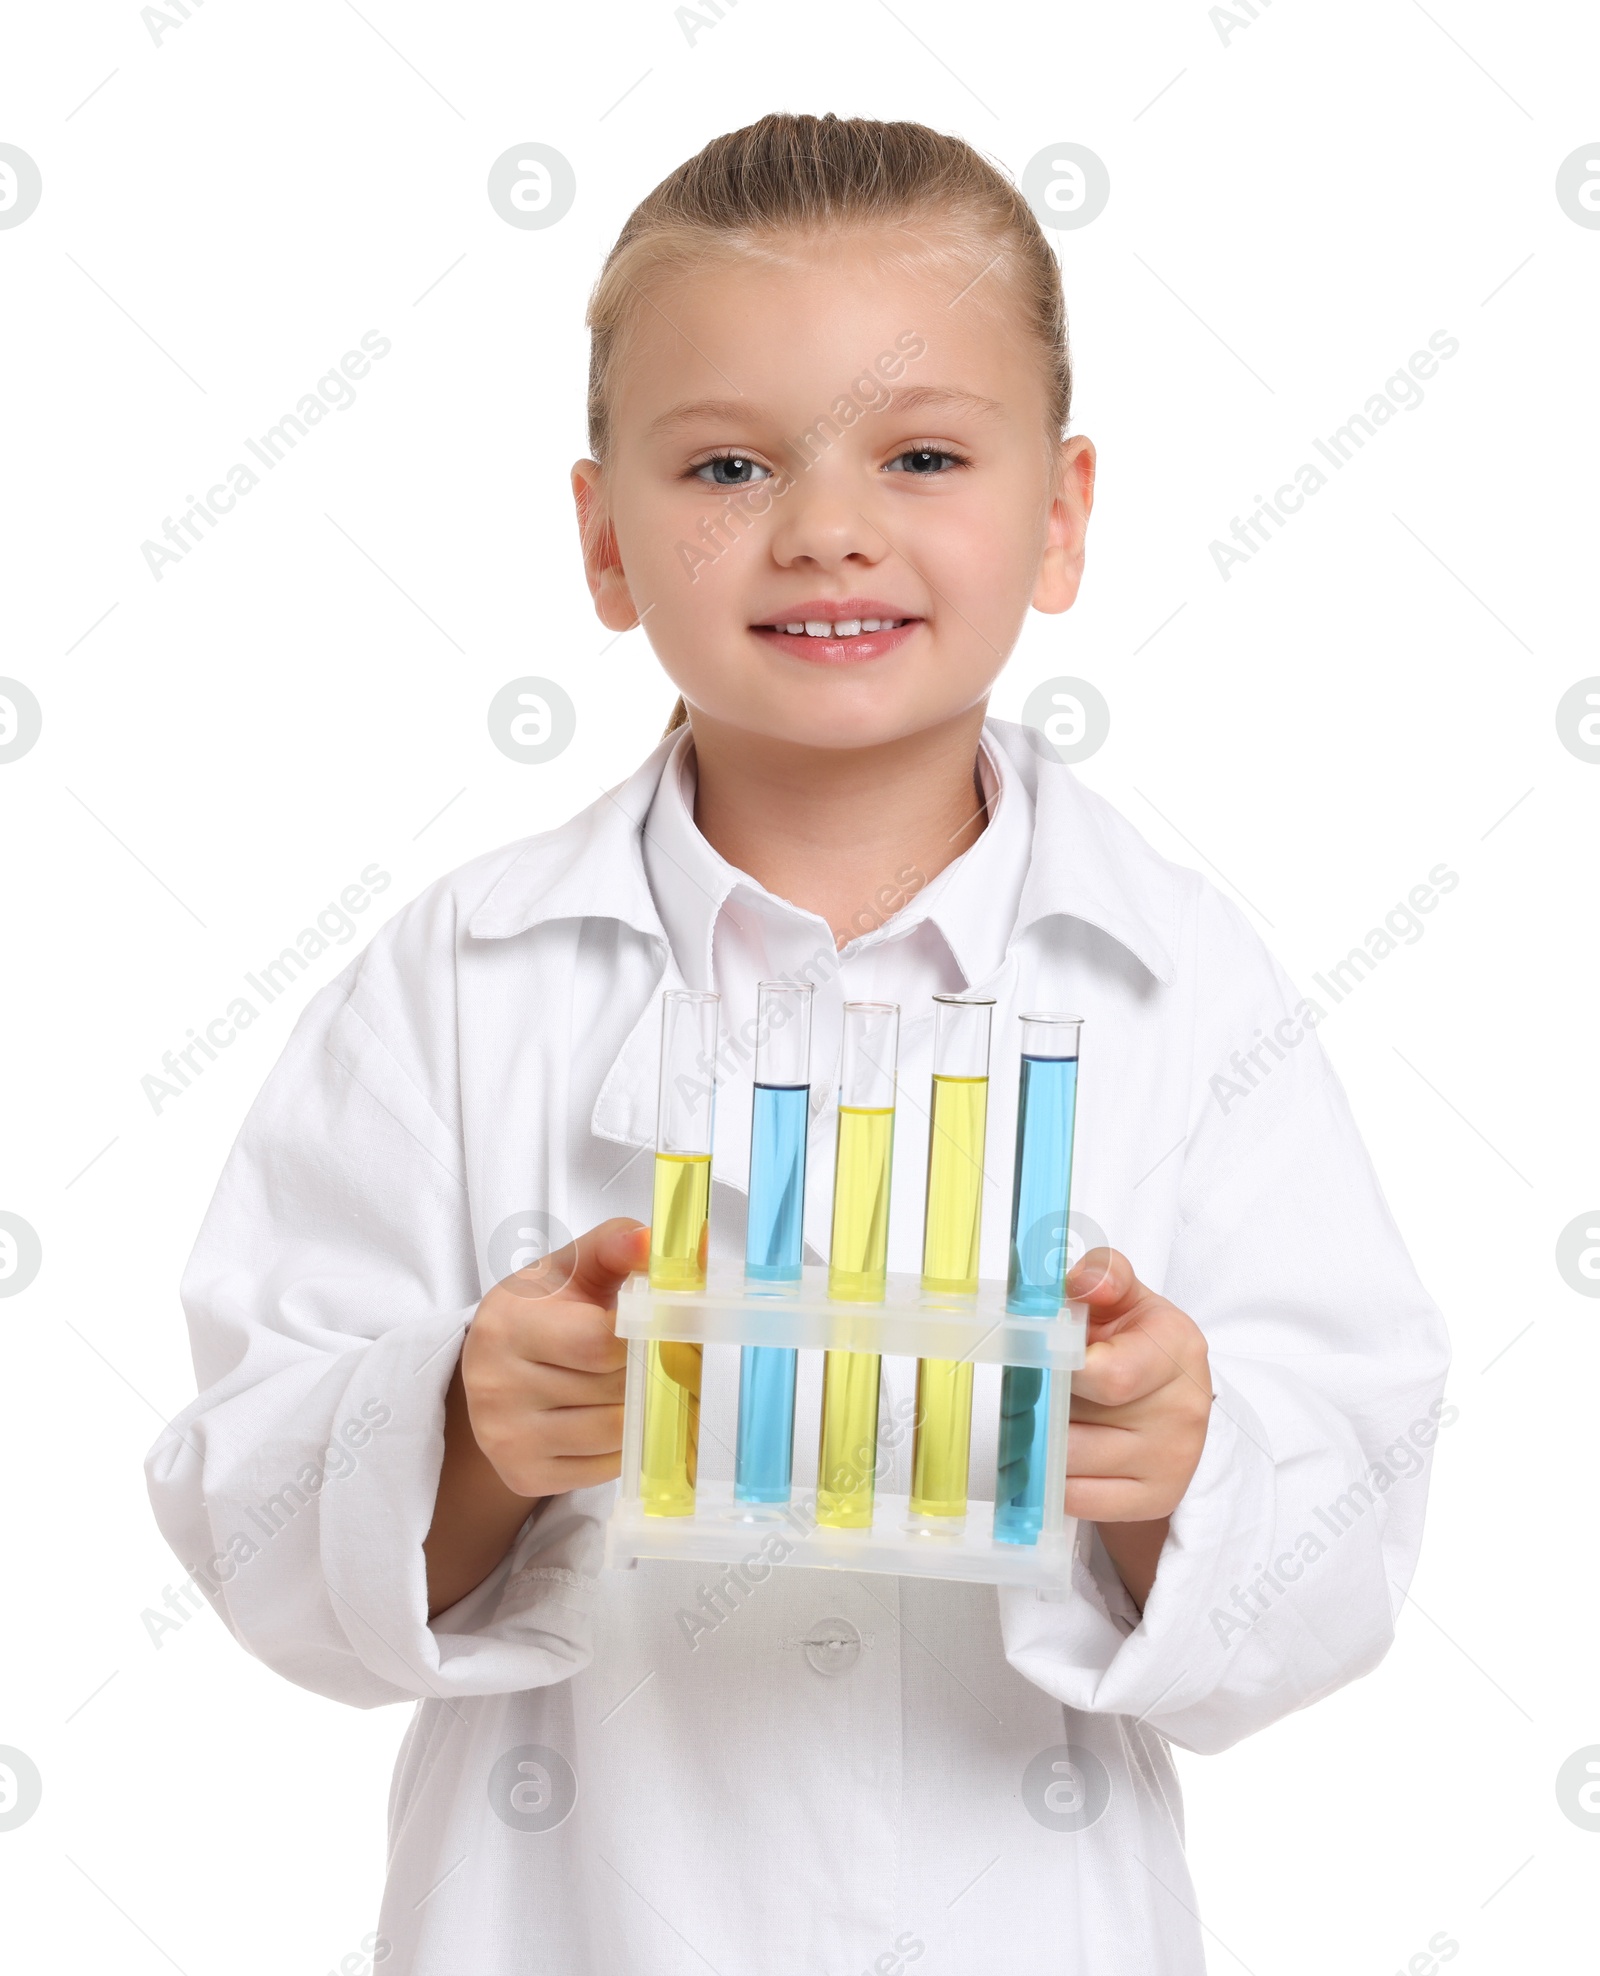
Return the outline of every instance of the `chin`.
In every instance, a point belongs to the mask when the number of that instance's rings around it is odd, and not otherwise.
[[[737,719],[729,723],[791,746],[831,751],[869,749],[896,743],[945,723],[951,716],[948,710],[899,710],[865,715],[854,710],[814,708],[801,715],[773,716],[769,710],[759,717]]]
[[[815,681],[773,680],[771,691],[749,690],[758,682],[724,676],[696,681],[684,667],[678,688],[689,705],[720,727],[797,747],[834,751],[885,746],[951,723],[985,701],[992,682],[986,678],[943,682],[943,690],[929,693],[934,681],[909,675],[875,680],[820,669]]]

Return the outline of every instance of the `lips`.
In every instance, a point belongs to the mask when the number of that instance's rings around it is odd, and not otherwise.
[[[923,620],[877,598],[849,597],[841,599],[812,599],[781,607],[769,620],[750,627],[756,635],[787,654],[810,662],[835,665],[870,660],[883,656],[904,644]]]

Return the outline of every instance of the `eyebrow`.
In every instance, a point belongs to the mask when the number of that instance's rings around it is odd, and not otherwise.
[[[1004,408],[998,401],[954,387],[927,385],[891,392],[887,402],[874,408],[877,412],[910,412],[939,409],[961,410],[975,416],[990,417],[1002,415]],[[760,407],[748,398],[729,398],[694,400],[672,408],[652,421],[646,436],[653,437],[696,423],[744,423],[765,416]]]
[[[1002,415],[1004,408],[999,401],[954,387],[936,386],[917,386],[891,394],[890,403],[881,409],[907,412],[915,410],[949,408],[987,417]]]

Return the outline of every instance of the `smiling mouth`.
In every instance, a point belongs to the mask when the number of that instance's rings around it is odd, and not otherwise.
[[[898,629],[919,621],[911,618],[883,617],[860,617],[858,618],[785,620],[753,626],[754,630],[796,636],[803,636],[822,641],[839,641]]]
[[[816,666],[837,668],[879,661],[900,650],[924,622],[922,618],[882,614],[786,617],[750,627],[757,637],[787,658]]]

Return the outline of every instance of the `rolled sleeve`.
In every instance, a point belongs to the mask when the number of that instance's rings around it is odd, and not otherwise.
[[[1211,971],[1229,983],[1196,1018],[1196,1098],[1184,1153],[1177,1230],[1159,1288],[1206,1332],[1215,1395],[1200,1463],[1175,1513],[1143,1615],[1137,1615],[1097,1539],[1081,1543],[1074,1598],[1053,1603],[1014,1589],[1000,1594],[1005,1652],[1021,1673],[1074,1708],[1136,1716],[1185,1748],[1216,1751],[1372,1669],[1386,1652],[1420,1544],[1433,1442],[1455,1414],[1442,1400],[1449,1353],[1442,1318],[1418,1281],[1315,1028],[1324,1012],[1298,995],[1237,914],[1209,902]],[[1278,1056],[1262,1051],[1246,1083],[1236,1057],[1265,1032],[1281,1039]]]
[[[417,1079],[430,1073],[426,1026],[411,1034],[385,992],[394,958],[372,951],[308,1004],[232,1149],[181,1284],[200,1392],[148,1452],[145,1471],[156,1520],[182,1563],[244,1647],[292,1681],[351,1705],[528,1689],[564,1679],[591,1658],[590,1608],[611,1484],[540,1504],[497,1571],[468,1597],[428,1622],[424,1551],[442,1461],[445,1394],[480,1293],[449,1072],[441,1068],[426,1098]],[[449,1062],[450,1008],[437,1011],[439,1064]]]

